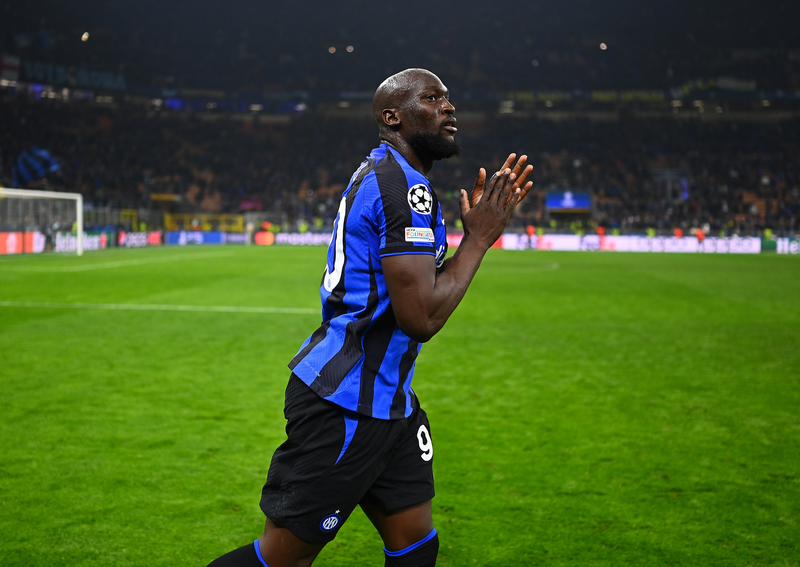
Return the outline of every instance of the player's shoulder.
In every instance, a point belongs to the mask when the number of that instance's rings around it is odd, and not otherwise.
[[[370,174],[364,181],[359,190],[365,210],[369,210],[380,217],[389,211],[394,215],[409,214],[414,211],[421,214],[429,214],[432,209],[432,191],[426,177],[411,166],[401,154],[383,143],[370,154],[370,158],[374,160],[374,166]]]
[[[381,184],[386,186],[386,189],[401,190],[405,192],[418,185],[423,185],[429,188],[429,183],[426,177],[410,165],[406,159],[400,153],[384,144],[380,147],[384,149],[384,153],[376,165],[375,172],[378,179]]]

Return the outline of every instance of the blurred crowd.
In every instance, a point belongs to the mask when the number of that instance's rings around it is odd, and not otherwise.
[[[580,119],[553,121],[486,113],[486,120],[459,125],[463,156],[438,163],[429,176],[444,207],[447,224],[458,227],[458,191],[471,187],[479,167],[498,167],[510,151],[528,154],[534,166],[534,192],[515,213],[512,225],[557,228],[598,225],[624,231],[703,227],[714,232],[749,234],[768,228],[780,233],[797,231],[797,213],[800,208],[800,123],[796,120],[777,122],[702,121],[697,118],[644,118],[622,113],[617,121],[599,122]],[[327,117],[312,110],[274,122],[264,122],[245,116],[171,112],[122,103],[111,109],[88,103],[49,101],[10,96],[0,101],[0,185],[12,186],[12,166],[22,151],[33,146],[47,149],[62,165],[59,170],[29,186],[82,192],[88,206],[147,210],[154,205],[153,195],[171,194],[181,197],[173,212],[237,213],[254,209],[281,213],[289,225],[328,230],[337,210],[339,198],[353,171],[377,142],[377,128],[370,118]],[[591,191],[595,205],[591,215],[563,216],[548,214],[543,199],[548,190]]]

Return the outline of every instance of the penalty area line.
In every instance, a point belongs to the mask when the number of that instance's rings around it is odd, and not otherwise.
[[[30,302],[6,301],[0,301],[0,307],[42,308],[61,309],[108,310],[157,311],[192,312],[252,313],[257,314],[319,314],[319,310],[307,308],[258,307],[236,306],[215,306],[181,305],[135,304],[98,304],[76,303]]]

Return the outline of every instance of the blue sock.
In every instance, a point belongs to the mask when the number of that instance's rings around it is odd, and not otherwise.
[[[258,559],[263,567],[269,567],[264,560],[261,554],[259,543],[259,539],[257,538],[254,542],[254,548]]]
[[[438,553],[439,543],[437,532],[434,528],[425,538],[399,551],[388,551],[384,546],[385,560],[385,567],[434,567]]]

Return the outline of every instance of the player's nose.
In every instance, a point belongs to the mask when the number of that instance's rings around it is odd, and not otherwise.
[[[449,115],[454,113],[456,109],[455,108],[453,104],[448,100],[444,99],[445,103],[442,108],[442,112],[445,114]]]

